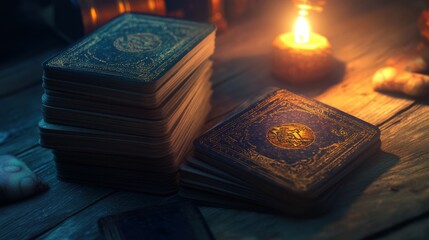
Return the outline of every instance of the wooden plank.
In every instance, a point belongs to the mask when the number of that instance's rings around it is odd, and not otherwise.
[[[151,195],[125,192],[118,192],[111,196],[98,202],[72,217],[63,222],[59,226],[43,235],[38,239],[60,239],[66,236],[71,239],[95,239],[99,236],[97,224],[98,219],[105,216],[144,207],[152,206],[157,204],[161,204],[177,200],[180,198],[173,196],[168,198],[164,197],[159,197]]]
[[[0,230],[0,239],[24,239],[34,237],[41,234],[51,228],[55,226],[60,222],[96,201],[111,193],[111,189],[93,187],[89,187],[57,181],[55,169],[50,150],[41,148],[38,144],[39,134],[37,124],[41,117],[40,105],[41,101],[40,99],[42,92],[41,86],[34,86],[16,94],[0,98],[0,105],[3,109],[0,113],[0,135],[3,136],[0,143],[0,154],[12,154],[23,160],[32,169],[45,181],[49,184],[50,188],[48,192],[34,198],[29,199],[0,208]]]
[[[382,127],[383,152],[370,159],[349,177],[346,183],[340,190],[335,209],[329,214],[320,218],[298,220],[284,217],[252,212],[202,207],[201,209],[210,227],[218,239],[305,239],[309,238],[322,239],[358,239],[378,232],[429,210],[429,194],[428,187],[429,172],[425,171],[429,166],[429,154],[425,147],[429,145],[429,138],[426,134],[429,130],[429,107],[418,105],[395,118],[392,122]],[[72,236],[72,238],[94,238],[98,235],[96,222],[99,217],[106,215],[152,204],[157,201],[157,197],[131,193],[120,192],[106,198],[68,219],[56,228],[42,236],[47,239],[54,239],[60,236]],[[158,200],[169,200],[162,198]]]
[[[61,222],[102,198],[107,196],[112,193],[111,189],[97,187],[85,186],[58,181],[56,177],[55,168],[50,151],[39,147],[37,147],[21,155],[17,156],[27,163],[31,168],[35,169],[35,173],[48,183],[50,188],[47,192],[35,197],[0,208],[0,230],[0,239],[26,239],[35,237],[54,227]]]
[[[276,237],[280,239],[286,236],[291,236],[289,231],[284,234],[278,229],[284,229],[286,225],[294,225],[289,230],[297,228],[296,232],[305,234],[304,235],[297,238],[313,236],[315,232],[309,232],[303,231],[314,222],[314,220],[298,221],[297,222],[302,224],[303,222],[308,223],[301,226],[295,222],[297,220],[292,220],[284,222],[283,218],[278,219],[270,215],[266,215],[253,213],[230,210],[224,210],[209,208],[203,208],[205,214],[215,231],[216,230],[217,237],[230,239],[229,238],[257,237],[256,238]],[[260,81],[268,75],[255,76],[256,71],[248,73],[248,75],[243,76],[244,69],[237,74],[233,75],[231,81],[238,82],[238,89],[231,88],[227,81],[221,83],[226,86],[224,92],[219,92],[217,87],[215,94],[215,98],[226,102],[219,102],[218,106],[226,106],[230,105],[230,100],[238,103],[246,97],[250,97],[248,93],[239,91],[241,86],[248,86],[245,81]],[[96,234],[95,218],[93,215],[85,211],[77,215],[77,218],[82,220],[76,221],[72,218],[68,220],[56,230],[53,231],[52,236],[60,236],[61,231],[69,231],[69,226],[74,226],[72,229],[77,232],[89,232],[92,234]],[[405,100],[406,104],[396,109],[396,111],[390,112],[383,114],[384,118],[382,118],[371,116],[372,120],[376,122],[381,123],[389,118],[393,114],[408,106],[413,102],[409,100]],[[76,223],[80,221],[85,221],[87,215],[90,215],[92,219],[91,226],[84,224],[82,230],[80,227],[76,229]],[[344,197],[343,208],[347,208],[348,203],[356,197],[349,193]],[[391,155],[387,154],[377,158],[375,158],[382,162],[390,162]],[[355,189],[354,194],[359,194],[362,189],[362,182],[357,182],[353,189]],[[257,226],[255,230],[248,234],[246,234],[246,230],[253,228],[261,222],[267,222],[269,223],[262,226]],[[377,165],[370,175],[378,175],[373,172],[375,171],[383,171],[385,166],[382,167],[378,166]],[[390,99],[390,97],[386,97],[387,100],[381,101],[379,105],[383,105],[391,100],[395,101],[397,99]],[[356,88],[348,88],[348,95],[354,95]],[[370,178],[366,177],[362,177],[364,183],[373,180],[374,176]],[[268,229],[272,230],[272,223],[275,227],[279,227],[277,229],[269,233],[263,230]],[[228,231],[233,226],[238,226],[238,231]],[[367,80],[373,72],[368,70],[366,78]],[[330,218],[335,220],[339,217],[337,212],[337,214]],[[366,91],[370,91],[368,84],[365,85]],[[396,106],[399,105],[394,102],[393,101],[392,105]],[[97,205],[94,205],[93,209],[97,209]],[[267,66],[260,68],[266,70]],[[237,99],[237,93],[241,94]],[[267,59],[262,58],[262,61],[266,61]],[[102,201],[110,201],[109,197],[108,199]],[[342,86],[342,88],[347,88],[347,86]],[[322,228],[319,223],[318,227]],[[329,97],[329,93],[325,95]],[[281,222],[276,222],[277,219]],[[366,221],[364,219],[360,221]]]
[[[204,208],[203,213],[216,237],[220,239],[249,238],[260,239],[272,238],[277,239],[358,239],[370,235],[429,210],[429,174],[426,170],[429,166],[427,146],[429,146],[429,138],[426,134],[429,130],[429,106],[416,106],[397,117],[389,124],[382,127],[382,147],[383,153],[371,158],[352,174],[340,191],[335,211],[321,218],[300,220],[250,212],[209,208]]]
[[[9,65],[2,65],[2,68],[0,70],[0,85],[2,86],[0,89],[0,97],[7,95],[11,93],[16,92],[34,84],[41,83],[42,69],[41,65],[43,61],[52,55],[58,52],[60,50],[57,48],[45,52],[36,56],[30,58],[17,64]]]
[[[11,96],[0,98],[0,104],[2,111],[0,111],[0,154],[16,154],[34,146],[38,144],[38,129],[35,127],[41,118],[41,97],[42,91],[41,86],[34,86]]]
[[[427,239],[429,235],[429,220],[428,216],[429,214],[425,214],[426,218],[420,219],[417,222],[413,221],[411,223],[401,227],[401,228],[383,235],[381,236],[375,236],[374,239],[387,240],[395,240],[412,239],[417,240],[422,239]]]
[[[346,20],[335,24],[331,37],[336,47],[337,57],[348,62],[346,78],[341,83],[328,88],[318,99],[348,112],[359,116],[376,124],[380,124],[391,118],[395,114],[410,106],[413,101],[406,99],[399,99],[374,93],[369,86],[369,79],[376,68],[390,55],[390,48],[406,46],[410,39],[402,36],[414,32],[415,26],[413,16],[419,9],[415,7],[407,8],[401,3],[396,2],[386,6],[372,5],[368,8],[381,9],[368,14],[355,16],[353,20]],[[271,86],[290,87],[278,82],[269,75],[269,47],[279,28],[267,28],[267,20],[256,23],[247,24],[237,32],[232,29],[230,33],[221,38],[219,50],[215,59],[218,63],[214,81],[215,85],[214,109],[211,114],[217,118],[232,110],[242,101],[257,94],[264,86]],[[286,236],[276,232],[282,230],[284,226],[289,224],[297,229],[285,228],[293,232],[298,231],[305,232],[308,226],[313,220],[303,222],[299,221],[281,219],[267,215],[244,212],[236,216],[239,211],[204,208],[204,212],[217,236],[228,238],[241,237],[265,237],[282,238]],[[350,185],[351,193],[345,191],[341,207],[345,213],[339,213],[329,218],[327,223],[317,225],[320,229],[311,228],[305,237],[309,237],[315,235],[321,238],[331,236],[329,231],[325,232],[325,228],[344,227],[338,224],[340,217],[347,216],[347,204],[358,204],[353,201],[364,187],[371,183],[378,173],[383,171],[396,161],[393,156],[386,155],[374,159],[377,164],[369,168],[374,170],[362,176],[362,180]],[[67,226],[81,226],[72,229],[82,233],[90,231],[92,235],[96,232],[93,218],[81,225],[70,216],[74,215],[85,220],[86,207],[104,197],[104,194],[91,198],[85,203],[66,213],[60,210],[60,217],[53,212],[48,212],[48,216],[53,216],[49,223],[37,228],[31,233],[26,232],[24,236],[36,236],[40,234],[65,220],[64,225],[60,225],[59,229],[67,230]],[[58,188],[50,193],[77,200],[79,196],[81,186],[72,184]],[[387,44],[375,44],[373,51],[368,51],[366,47],[379,38],[383,39],[386,35],[390,36]],[[317,90],[295,89],[309,96],[318,96],[321,92]],[[35,210],[25,215],[28,219],[27,224],[35,217],[37,222],[40,210]],[[128,197],[117,197],[122,200],[110,200],[109,196],[106,200],[106,209],[127,198]],[[364,226],[361,222],[367,219],[356,217],[355,226]],[[261,233],[252,235],[256,230],[250,232],[246,235],[246,229],[255,227]],[[343,36],[343,32],[349,28],[355,29],[350,36]],[[270,224],[259,224],[265,221],[273,223],[275,231],[263,231],[271,228]],[[376,201],[382,195],[373,197],[367,202],[368,206]],[[53,172],[43,175],[52,180],[56,173]],[[53,236],[60,236],[61,230],[56,230]],[[400,15],[395,19],[388,18],[393,14]],[[97,209],[98,203],[87,209]],[[6,233],[10,236],[19,237],[14,233]],[[54,185],[63,183],[51,180]],[[33,201],[28,201],[27,206],[33,205]],[[384,26],[393,23],[391,29]],[[374,31],[378,31],[375,37],[371,37]],[[23,228],[19,222],[11,222]],[[415,35],[411,34],[411,40],[415,40]],[[360,36],[371,36],[365,40]],[[382,112],[373,115],[374,110]],[[293,233],[291,236],[304,237]],[[17,228],[12,227],[12,231],[16,232]],[[61,202],[61,198],[56,198],[57,202]],[[383,226],[393,223],[388,221]],[[379,229],[371,229],[374,233]],[[36,207],[42,207],[40,202]],[[135,195],[130,193],[129,198]],[[337,233],[339,236],[345,232]],[[124,203],[124,209],[128,206]],[[29,134],[34,137],[35,133]],[[56,204],[54,208],[60,207]],[[244,220],[249,217],[253,219]]]
[[[385,60],[393,55],[406,49],[415,48],[420,40],[416,22],[416,18],[422,9],[409,3],[395,1],[394,3],[387,5],[379,10],[370,12],[362,18],[354,18],[351,23],[330,29],[330,34],[336,34],[332,41],[334,46],[341,46],[335,49],[336,56],[347,65],[345,80],[317,97],[321,101],[344,111],[351,113],[357,117],[375,124],[380,124],[388,117],[393,115],[412,104],[414,100],[398,97],[394,97],[378,93],[372,90],[371,85],[371,80],[373,75],[378,68],[384,65]]]
[[[336,16],[328,19],[325,25],[336,26],[322,31],[330,37],[334,48],[335,56],[346,64],[346,73],[341,82],[321,88],[311,89],[294,87],[276,80],[270,75],[270,48],[272,40],[283,28],[270,23],[275,17],[264,18],[253,24],[253,32],[251,26],[245,26],[235,33],[235,38],[224,36],[235,40],[230,43],[218,46],[215,58],[219,64],[214,67],[220,69],[226,68],[234,72],[237,67],[240,72],[238,76],[234,74],[227,74],[228,70],[223,70],[214,76],[213,81],[215,85],[213,101],[213,109],[209,118],[217,118],[232,110],[243,101],[256,94],[264,88],[274,86],[289,89],[316,99],[375,124],[380,124],[413,103],[411,99],[394,97],[378,93],[373,91],[370,84],[372,76],[377,69],[383,65],[385,60],[395,53],[416,45],[419,38],[416,23],[416,17],[421,9],[417,6],[398,1],[379,6],[366,14],[358,15],[351,19],[343,19],[339,23]],[[345,9],[336,9],[338,13]],[[347,8],[354,8],[351,3]]]

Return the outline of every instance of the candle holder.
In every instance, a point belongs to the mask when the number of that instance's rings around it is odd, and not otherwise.
[[[293,33],[287,33],[279,36],[273,41],[272,73],[278,78],[290,83],[299,84],[303,84],[318,81],[330,75],[333,63],[332,50],[329,42],[325,37],[311,32],[308,42],[303,44],[295,41]]]
[[[327,38],[315,33],[311,33],[309,21],[306,18],[309,10],[322,9],[319,7],[315,8],[315,3],[321,3],[323,5],[324,1],[318,0],[313,1],[301,0],[294,0],[299,10],[299,15],[296,21],[293,32],[280,35],[273,42],[273,52],[272,73],[277,77],[288,82],[296,84],[304,84],[321,80],[331,74],[333,64],[333,60],[331,46]]]

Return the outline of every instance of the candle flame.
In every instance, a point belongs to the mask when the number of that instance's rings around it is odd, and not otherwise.
[[[294,34],[295,42],[299,44],[303,44],[309,42],[310,38],[310,26],[308,21],[305,16],[300,14],[297,19],[296,24],[295,22]]]

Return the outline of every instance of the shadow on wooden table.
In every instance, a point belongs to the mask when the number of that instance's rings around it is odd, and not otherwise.
[[[330,239],[335,239],[335,234],[342,234],[356,227],[353,223],[348,221],[358,215],[366,215],[371,216],[379,206],[373,204],[383,203],[374,201],[373,195],[377,195],[377,186],[373,185],[376,180],[381,178],[387,172],[399,162],[399,157],[393,154],[382,151],[380,151],[372,157],[370,157],[349,175],[345,178],[341,180],[342,184],[339,188],[332,202],[332,209],[324,215],[311,218],[296,218],[284,215],[264,213],[252,211],[228,210],[222,210],[214,208],[203,208],[203,212],[212,230],[218,238],[223,239],[265,239],[311,239],[315,238]],[[390,191],[398,191],[395,188],[387,185]],[[341,225],[344,229],[335,229]],[[365,229],[358,230],[362,232],[368,231]],[[267,238],[267,228],[270,234]],[[354,238],[350,236],[344,239]],[[218,214],[220,210],[223,214]],[[236,219],[231,222],[231,218]]]
[[[381,150],[373,156],[364,161],[361,165],[342,180],[344,183],[339,189],[337,197],[338,203],[341,203],[342,207],[337,209],[332,209],[332,214],[339,218],[346,213],[355,202],[357,198],[363,197],[366,193],[365,192],[373,182],[374,182],[398,163],[399,163],[400,159],[399,157],[391,153]]]
[[[316,97],[325,91],[330,87],[341,82],[344,78],[346,67],[344,63],[338,59],[334,59],[331,74],[323,79],[316,79],[307,84],[293,84],[275,77],[271,71],[271,52],[264,51],[256,55],[246,56],[240,56],[239,58],[225,59],[215,59],[214,72],[212,80],[214,92],[216,94],[222,94],[228,92],[227,98],[246,97],[251,97],[255,95],[262,89],[268,87],[274,87],[283,88],[308,97]],[[225,98],[219,98],[222,100]]]
[[[213,108],[208,121],[210,126],[222,121],[225,117],[233,112],[240,110],[245,102],[254,102],[263,95],[270,89],[277,88],[284,88],[299,94],[312,98],[316,97],[324,92],[333,85],[337,84],[343,80],[345,73],[345,64],[337,59],[331,77],[322,81],[318,84],[303,86],[294,86],[281,81],[272,76],[271,71],[271,56],[270,51],[261,51],[257,53],[248,53],[239,57],[227,58],[215,58],[213,82],[214,97],[212,102]],[[334,209],[329,213],[331,221],[341,217],[369,185],[385,172],[387,171],[399,161],[398,157],[390,153],[380,152],[366,161],[357,169],[350,174],[347,178],[342,180],[344,184],[338,189],[339,195],[333,200],[343,206],[339,209]],[[215,62],[223,62],[219,65]]]
[[[386,92],[382,91],[379,93],[383,93],[385,95],[389,96],[393,98],[398,98],[408,100],[413,100],[417,101],[414,103],[418,104],[429,105],[429,95],[421,97],[415,98],[416,97],[411,97],[404,94],[398,93]]]
[[[220,121],[226,115],[233,111],[244,102],[249,101],[253,101],[257,99],[262,95],[266,94],[268,89],[280,88],[289,90],[293,92],[310,98],[314,98],[324,92],[330,87],[342,81],[345,73],[345,64],[339,60],[335,60],[333,70],[331,76],[326,79],[304,86],[298,86],[289,84],[274,77],[271,72],[271,55],[269,51],[265,50],[257,53],[249,53],[249,56],[243,56],[236,58],[228,59],[214,58],[214,74],[211,80],[213,85],[212,110],[208,120],[214,124]]]
[[[341,61],[337,59],[334,59],[332,69],[330,75],[323,78],[312,80],[309,84],[290,84],[279,79],[277,79],[279,83],[279,87],[285,88],[293,92],[304,95],[308,97],[316,97],[321,94],[325,91],[330,87],[341,82],[344,78],[345,73],[346,69],[346,65]]]
[[[261,211],[261,213],[273,214],[296,221],[304,221],[308,219],[320,220],[320,227],[339,220],[347,213],[354,204],[358,198],[362,197],[371,184],[397,164],[400,160],[399,157],[393,154],[380,150],[373,156],[367,159],[347,176],[340,180],[339,186],[334,196],[331,200],[331,209],[324,214],[318,216],[306,218],[297,218],[293,216],[284,215]],[[396,188],[391,188],[390,191],[396,191]]]

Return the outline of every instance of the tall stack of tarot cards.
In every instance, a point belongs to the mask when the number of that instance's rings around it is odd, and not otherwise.
[[[42,146],[53,149],[59,179],[76,182],[96,184],[118,188],[160,194],[167,194],[177,190],[177,174],[179,166],[189,150],[210,109],[211,86],[209,81],[212,71],[210,57],[214,51],[215,29],[212,25],[136,14],[125,14],[116,18],[63,52],[44,63],[43,85],[45,92],[43,96],[43,119],[40,123],[40,142]]]

